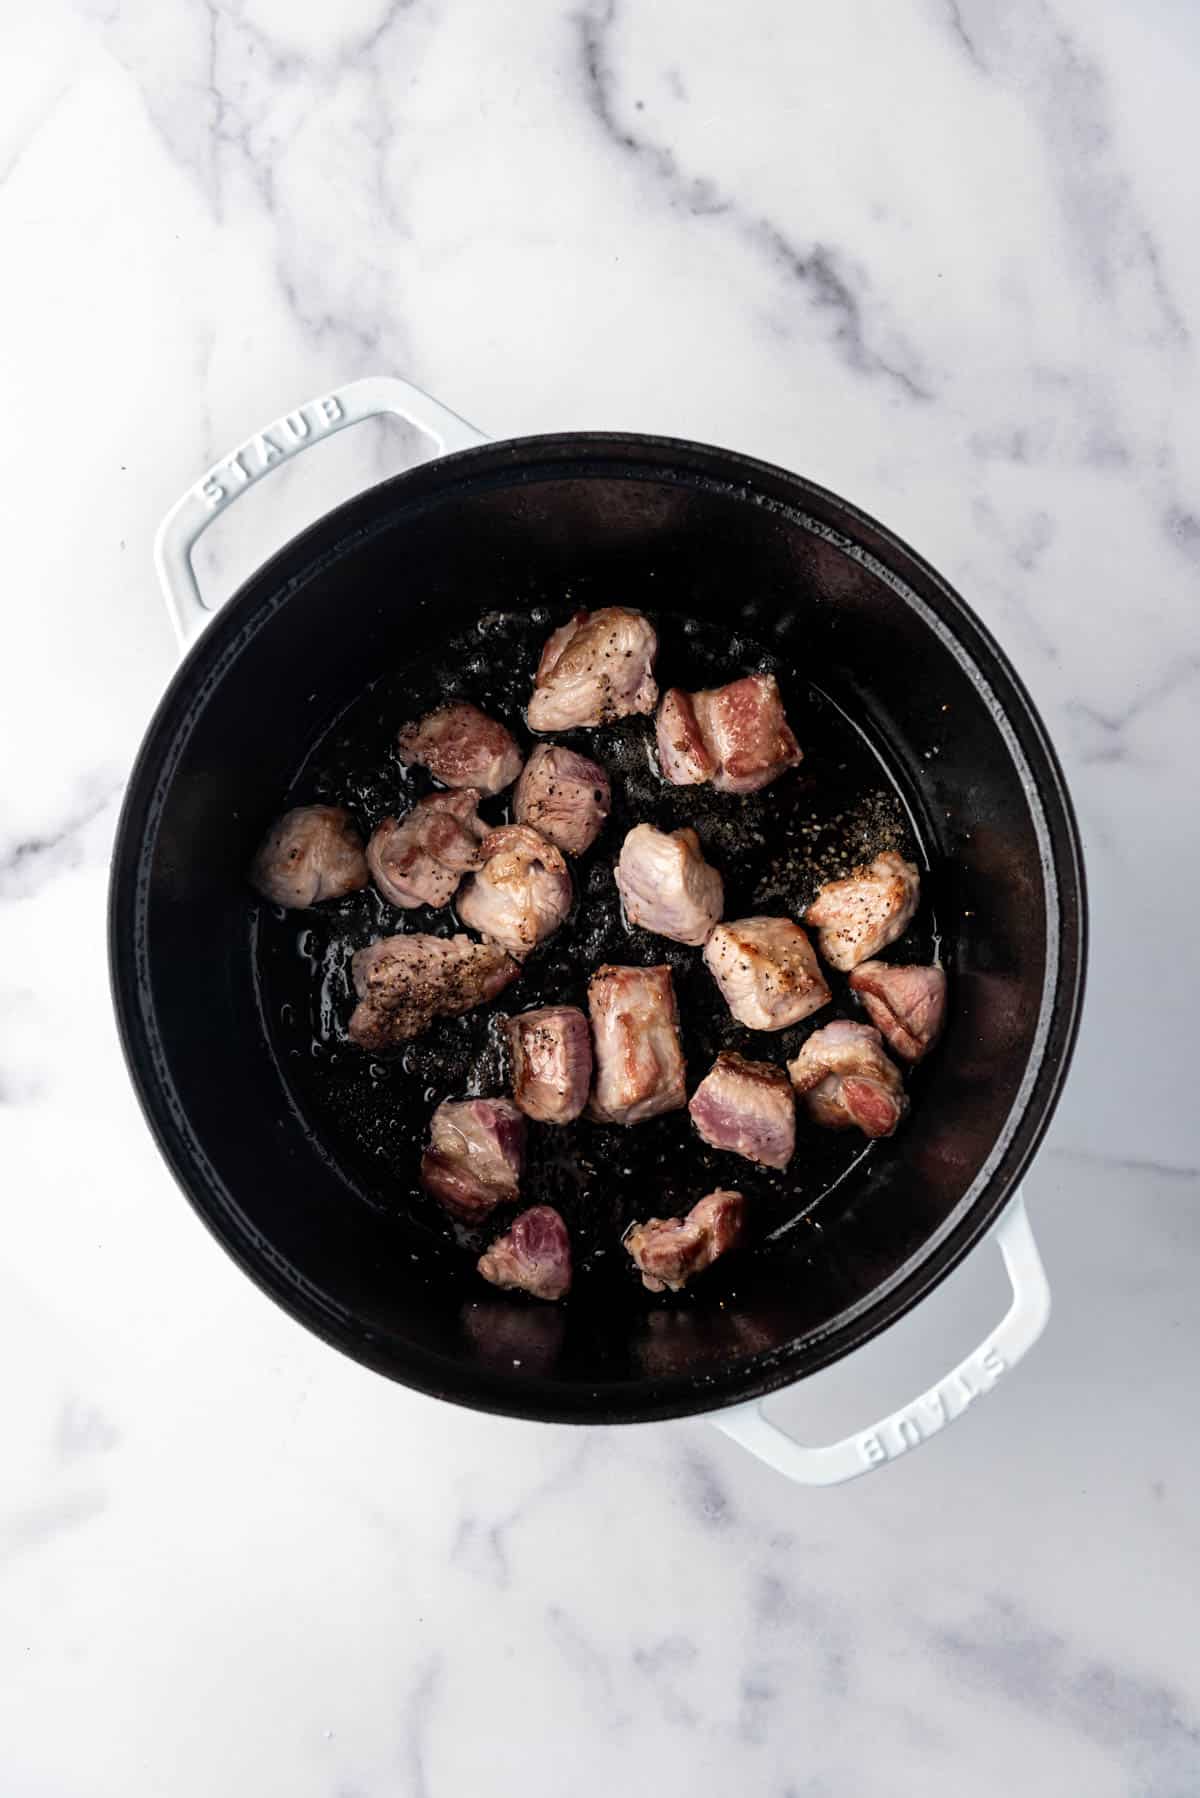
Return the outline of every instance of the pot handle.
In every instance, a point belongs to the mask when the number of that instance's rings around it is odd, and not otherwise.
[[[485,435],[413,384],[388,376],[371,376],[339,386],[269,424],[220,461],[172,507],[160,525],[154,547],[156,569],[181,649],[189,647],[215,613],[201,598],[191,560],[195,545],[212,520],[273,468],[338,431],[372,417],[389,414],[402,418],[432,439],[440,456],[487,442]]]
[[[1005,1372],[1014,1367],[1037,1341],[1048,1320],[1051,1304],[1050,1287],[1019,1190],[994,1228],[993,1235],[1001,1251],[1013,1294],[1012,1304],[1000,1324],[981,1345],[927,1391],[882,1420],[835,1443],[816,1447],[803,1446],[765,1416],[759,1400],[733,1407],[710,1420],[744,1448],[797,1483],[824,1487],[847,1482],[882,1466],[925,1442],[963,1414],[975,1400],[990,1391]]]

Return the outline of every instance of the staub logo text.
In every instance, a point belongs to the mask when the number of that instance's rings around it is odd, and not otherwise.
[[[993,1343],[986,1346],[965,1362],[950,1376],[882,1424],[857,1439],[859,1454],[866,1465],[874,1466],[897,1457],[936,1433],[992,1387],[1006,1370],[1008,1364]]]
[[[252,438],[207,474],[197,491],[207,510],[215,511],[240,491],[251,484],[276,463],[295,453],[311,439],[337,427],[345,418],[342,402],[334,395],[328,395],[290,413]]]

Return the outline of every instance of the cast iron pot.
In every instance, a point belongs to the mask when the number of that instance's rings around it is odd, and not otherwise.
[[[427,396],[398,380],[355,382],[277,421],[220,464],[171,512],[158,537],[157,562],[186,655],[148,730],[129,785],[114,852],[110,918],[113,991],[123,1046],[149,1125],[186,1196],[239,1265],[297,1320],[363,1363],[414,1388],[479,1409],[544,1420],[623,1423],[703,1413],[794,1478],[821,1484],[851,1478],[925,1440],[995,1383],[1040,1334],[1050,1296],[1017,1188],[1062,1090],[1081,1009],[1086,907],[1080,843],[1063,777],[1041,721],[1009,663],[960,596],[886,529],[810,481],[727,450],[637,434],[574,433],[491,443]],[[869,727],[916,804],[939,884],[952,1004],[942,1047],[907,1126],[822,1206],[820,1236],[797,1231],[752,1258],[729,1305],[605,1310],[580,1289],[564,1308],[509,1301],[495,1328],[479,1330],[475,1280],[401,1251],[396,1222],[361,1201],[292,1098],[272,1049],[256,987],[245,871],[258,836],[319,732],[384,669],[402,668],[480,608],[523,607],[530,593],[564,592],[583,574],[618,596],[652,566],[656,609],[737,625],[744,598],[778,645]],[[762,1397],[837,1360],[905,1314],[989,1232],[997,1237],[1014,1288],[1011,1310],[977,1351],[908,1407],[828,1448],[800,1447],[761,1414]],[[206,524],[271,467],[332,431],[383,411],[401,415],[431,435],[440,455],[341,506],[282,549],[214,615],[202,605],[190,553]]]

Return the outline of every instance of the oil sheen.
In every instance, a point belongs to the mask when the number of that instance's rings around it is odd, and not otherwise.
[[[281,1070],[297,1106],[362,1201],[474,1249],[506,1227],[512,1209],[496,1212],[478,1236],[456,1230],[419,1188],[417,1170],[431,1112],[444,1098],[507,1091],[502,1016],[551,1002],[585,1006],[589,973],[603,962],[672,966],[690,1093],[723,1047],[782,1066],[809,1033],[837,1016],[862,1017],[841,975],[828,971],[834,1003],[792,1030],[750,1032],[732,1020],[699,951],[624,925],[612,871],[625,832],[645,820],[667,830],[690,824],[725,882],[725,918],[770,914],[799,917],[819,885],[890,847],[927,866],[912,808],[880,747],[816,683],[748,637],[670,613],[653,619],[659,634],[658,680],[694,691],[761,670],[776,673],[805,761],[759,794],[738,796],[664,783],[657,769],[652,719],[640,717],[557,737],[605,764],[612,784],[612,813],[594,846],[573,867],[577,899],[566,925],[528,958],[518,979],[491,1005],[457,1019],[437,1021],[421,1038],[386,1054],[368,1055],[347,1041],[345,1027],[354,1003],[349,966],[354,951],[378,936],[409,930],[449,936],[461,928],[452,909],[396,911],[370,889],[302,913],[251,904],[260,998]],[[622,1234],[637,1219],[680,1213],[717,1185],[739,1187],[751,1202],[751,1232],[763,1248],[836,1191],[850,1166],[878,1152],[856,1133],[822,1132],[799,1113],[796,1155],[786,1172],[773,1172],[703,1144],[683,1110],[627,1129],[578,1121],[564,1128],[530,1124],[521,1204],[550,1203],[560,1208],[572,1233],[578,1279],[613,1277]],[[316,743],[280,806],[320,800],[348,806],[366,837],[385,816],[401,813],[434,785],[425,771],[401,765],[395,739],[402,725],[452,698],[470,699],[510,727],[526,754],[538,740],[525,729],[524,712],[542,643],[563,614],[540,608],[487,614],[422,664],[383,674]],[[908,934],[888,953],[897,960],[930,960],[937,937],[932,906],[926,896]],[[497,824],[509,818],[508,793],[482,804],[481,816]]]

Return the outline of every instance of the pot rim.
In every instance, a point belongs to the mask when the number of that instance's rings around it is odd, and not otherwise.
[[[1086,979],[1088,927],[1086,881],[1078,822],[1058,756],[1024,683],[991,633],[952,586],[894,532],[817,482],[738,451],[658,434],[584,431],[499,439],[424,462],[359,493],[313,521],[247,577],[184,656],[148,724],[129,778],[114,841],[108,907],[110,982],[121,1045],[141,1108],[164,1158],[192,1207],[241,1269],[288,1313],[332,1346],[404,1385],[473,1409],[551,1423],[647,1422],[709,1413],[762,1398],[843,1358],[898,1320],[940,1283],[994,1226],[1039,1148],[1064,1086],[1078,1034]],[[451,478],[504,486],[522,464],[528,479],[559,478],[589,462],[600,465],[573,472],[674,479],[701,476],[729,488],[751,488],[759,501],[812,522],[918,605],[984,692],[997,723],[1028,771],[1048,891],[1047,962],[1037,1034],[1020,1090],[996,1145],[954,1212],[901,1269],[818,1333],[705,1373],[654,1376],[572,1389],[536,1376],[519,1382],[410,1347],[401,1371],[355,1320],[299,1281],[266,1240],[250,1226],[202,1148],[175,1093],[153,1023],[145,939],[146,859],[190,718],[221,679],[223,667],[302,582],[393,522],[397,506],[436,503]],[[985,670],[1009,689],[1002,705]],[[825,524],[821,511],[835,513],[838,525]]]

